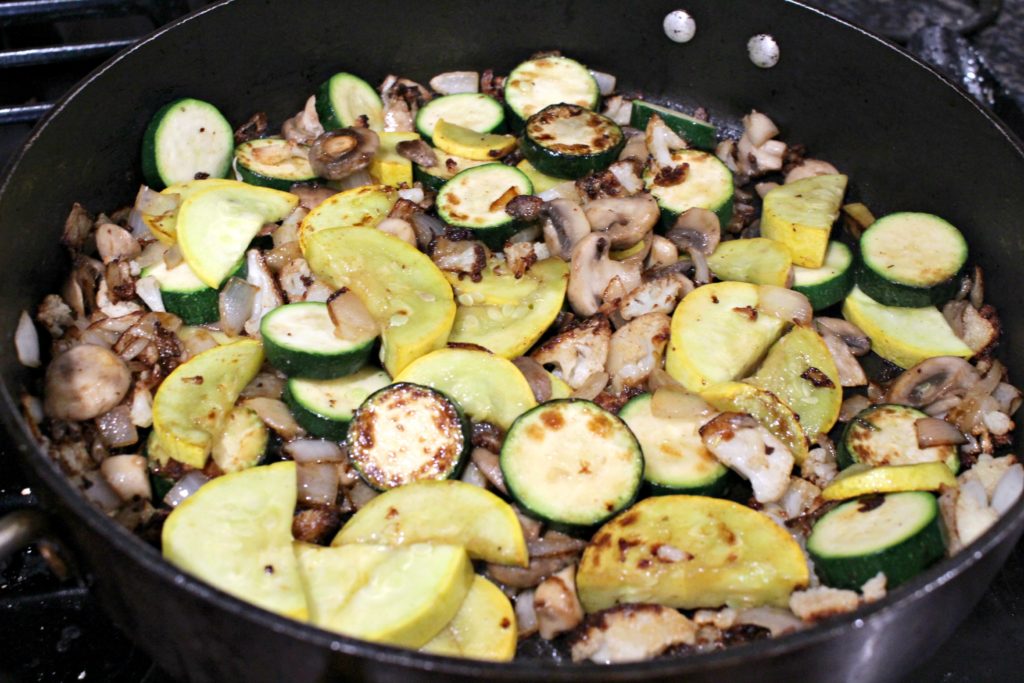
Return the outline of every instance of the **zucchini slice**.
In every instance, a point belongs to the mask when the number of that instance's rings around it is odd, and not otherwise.
[[[681,150],[672,153],[672,167],[687,166],[681,180],[672,184],[660,184],[659,175],[655,169],[648,167],[644,172],[643,179],[648,190],[655,196],[662,211],[662,223],[670,228],[680,214],[691,208],[705,208],[716,214],[723,229],[732,218],[734,186],[732,173],[725,164],[712,154],[696,150]]]
[[[537,195],[564,183],[564,179],[555,177],[542,173],[533,166],[527,159],[523,159],[515,166],[520,170],[530,179],[534,187],[534,191]]]
[[[484,161],[469,159],[448,153],[435,147],[433,151],[437,159],[437,165],[430,167],[424,167],[413,163],[413,180],[420,182],[426,187],[436,192],[449,180],[459,173],[467,169],[493,162],[492,160]]]
[[[585,528],[601,523],[632,504],[638,495],[644,471],[644,460],[640,444],[622,420],[589,401],[562,399],[547,402],[520,416],[508,431],[500,455],[500,463],[505,482],[511,496],[529,513],[550,523],[570,527]]]
[[[214,441],[211,450],[211,457],[223,473],[237,472],[256,466],[264,456],[269,439],[269,433],[265,424],[256,412],[249,407],[237,406],[229,413],[222,432]]]
[[[572,104],[593,110],[597,108],[600,98],[599,87],[587,67],[572,59],[560,56],[547,56],[525,61],[512,70],[505,82],[504,97],[506,104],[519,122],[523,122],[549,105],[561,103]]]
[[[170,102],[156,112],[145,131],[142,146],[142,169],[147,184],[157,190],[175,184],[194,180],[200,173],[209,178],[225,178],[229,173],[234,150],[233,131],[229,123],[214,105],[198,99],[184,98]]]
[[[855,286],[844,302],[842,310],[843,317],[856,325],[868,335],[872,343],[872,350],[880,356],[903,368],[910,368],[929,358],[948,355],[969,358],[975,354],[954,332],[940,311],[932,306],[917,308],[891,307],[878,303]]]
[[[844,430],[838,449],[838,458],[840,466],[845,468],[855,463],[862,463],[873,467],[889,465],[905,465],[934,462],[945,463],[954,474],[959,470],[959,460],[956,446],[951,445],[922,448],[918,446],[915,421],[929,416],[924,412],[908,406],[892,404],[880,404],[865,409],[850,421]]]
[[[342,72],[332,76],[319,87],[316,96],[316,109],[321,123],[327,131],[354,126],[361,116],[366,116],[367,124],[372,130],[379,131],[383,130],[383,104],[375,89],[362,79],[354,75]]]
[[[450,225],[469,229],[479,239],[492,249],[500,249],[508,238],[521,228],[520,222],[505,211],[505,206],[515,196],[533,194],[533,187],[528,177],[516,168],[499,163],[492,163],[468,169],[458,174],[445,184],[438,193],[436,201],[439,216]]]
[[[521,145],[523,154],[539,172],[552,176],[569,179],[577,179],[595,171],[604,169],[616,160],[625,143],[625,137],[617,124],[610,119],[580,106],[568,104],[552,104],[527,119]]]
[[[863,234],[859,244],[862,266],[857,275],[857,284],[866,294],[883,305],[907,307],[924,307],[945,302],[955,294],[958,284],[958,276],[966,261],[968,250],[966,242],[959,230],[945,220],[928,213],[900,212],[878,219]]]
[[[721,280],[727,280],[778,286],[786,286],[792,266],[792,261],[788,250],[782,245],[766,238],[733,239],[720,244],[708,258],[708,265],[715,276]]]
[[[848,295],[854,284],[853,256],[849,247],[842,242],[829,241],[823,264],[818,268],[794,267],[793,289],[804,294],[816,312],[840,302]]]
[[[695,414],[691,417],[668,418],[655,416],[651,410],[652,394],[646,393],[630,399],[618,413],[639,441],[644,458],[644,479],[656,493],[686,493],[694,495],[722,496],[726,494],[733,479],[728,468],[717,460],[705,447],[699,433],[700,426],[710,416],[702,418]]]
[[[460,93],[435,98],[422,107],[417,114],[415,121],[416,128],[422,138],[429,143],[433,136],[435,126],[440,119],[472,130],[479,133],[489,133],[502,132],[504,125],[504,108],[494,97],[480,93]]]
[[[157,281],[165,309],[170,313],[179,316],[186,325],[198,325],[216,322],[219,318],[218,300],[219,290],[208,286],[198,278],[186,262],[183,261],[172,269],[168,269],[165,263],[161,262],[142,270],[142,277],[152,277]]]
[[[317,302],[299,302],[278,307],[264,316],[261,322],[260,329],[267,358],[270,364],[290,377],[317,379],[328,379],[349,375],[362,367],[369,358],[376,337],[350,341],[338,337],[326,304]]]
[[[347,438],[350,459],[365,481],[378,490],[386,490],[416,481],[457,477],[471,448],[471,427],[460,408],[444,394],[431,388],[403,382],[391,385],[376,392],[366,399],[356,412],[349,426]]]
[[[819,519],[808,538],[807,549],[814,563],[815,571],[824,583],[833,587],[857,590],[878,573],[883,572],[890,588],[905,582],[944,557],[946,550],[937,501],[933,494],[926,492],[903,492],[863,498],[842,504]]]
[[[825,500],[843,500],[871,494],[911,491],[939,491],[943,488],[956,488],[958,484],[956,477],[945,463],[937,462],[929,462],[909,465],[886,465],[873,467],[863,464],[854,464],[842,471],[822,490],[821,497]]]
[[[292,143],[281,138],[264,138],[246,141],[235,149],[236,170],[243,181],[249,184],[286,191],[294,184],[313,181],[317,177],[310,164],[306,147],[297,147]]]
[[[367,367],[346,376],[327,380],[292,378],[287,382],[284,398],[297,422],[313,436],[338,441],[345,440],[348,427],[356,410],[367,397],[391,383],[387,373],[376,368]]]
[[[632,101],[630,120],[630,126],[640,130],[645,130],[652,114],[658,114],[662,119],[673,131],[681,136],[695,148],[709,151],[714,149],[717,144],[717,135],[715,126],[709,122],[699,119],[685,113],[656,104],[636,99]]]
[[[780,242],[790,250],[795,265],[810,268],[818,268],[822,266],[828,246],[831,228],[838,216],[847,184],[847,176],[840,174],[830,174],[806,178],[779,186],[769,191],[764,197],[761,224],[761,235]]]

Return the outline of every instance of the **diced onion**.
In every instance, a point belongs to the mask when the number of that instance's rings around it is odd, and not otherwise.
[[[93,470],[82,475],[84,481],[83,492],[85,497],[104,511],[111,512],[119,508],[122,502],[120,497],[107,481],[99,470]]]
[[[295,420],[288,408],[281,400],[262,397],[252,397],[244,400],[241,404],[254,410],[263,422],[285,440],[291,440],[305,433]]]
[[[194,493],[210,479],[200,471],[191,471],[186,474],[168,491],[163,500],[169,506],[174,508]]]
[[[561,198],[578,203],[580,202],[580,197],[578,189],[574,181],[566,181],[536,195],[546,202]]]
[[[479,73],[474,71],[455,71],[438,74],[429,81],[430,86],[435,92],[445,95],[464,93],[475,93],[479,91]]]
[[[518,634],[520,638],[526,637],[536,632],[538,627],[537,618],[534,601],[535,593],[533,589],[522,591],[516,596],[514,609],[518,630]]]
[[[609,95],[615,91],[616,83],[616,77],[612,75],[605,73],[591,70],[590,73],[599,87],[599,91],[602,96],[606,96]]]
[[[680,390],[672,386],[664,386],[655,390],[651,399],[651,412],[653,416],[666,419],[695,419],[702,421],[710,416],[714,411],[699,395]]]
[[[335,464],[327,463],[305,463],[297,465],[298,499],[308,504],[331,506],[336,504],[339,485],[338,469]]]
[[[1014,504],[1024,491],[1024,466],[1018,463],[1011,466],[1004,472],[996,485],[991,498],[991,507],[1001,515],[1006,513]]]
[[[296,439],[286,443],[283,449],[295,462],[302,464],[317,463],[332,463],[343,462],[345,458],[344,451],[337,443],[319,439]]]
[[[162,297],[158,283],[154,277],[144,277],[137,280],[135,284],[135,292],[151,311],[165,312],[166,310],[162,301]]]
[[[118,455],[106,458],[101,464],[101,472],[111,487],[115,490],[122,500],[127,501],[137,498],[147,500],[151,498],[151,488],[146,459],[138,455]]]
[[[245,322],[252,316],[259,289],[241,278],[231,277],[219,295],[218,305],[220,316],[220,329],[225,333],[231,336],[237,336],[242,332]]]
[[[337,181],[338,188],[343,191],[360,187],[372,184],[373,181],[368,170],[363,169],[354,172]]]
[[[423,202],[425,195],[422,187],[414,187],[412,188],[405,188],[398,190],[398,196],[401,198],[416,204]]]
[[[841,422],[848,422],[863,410],[871,406],[871,401],[864,395],[857,394],[851,396],[843,401],[838,419]]]
[[[17,356],[20,363],[25,366],[35,368],[41,366],[40,344],[37,330],[29,314],[23,310],[20,315],[18,324],[15,333],[15,344]]]
[[[572,398],[588,400],[592,400],[600,394],[608,384],[610,377],[608,373],[602,371],[592,373],[572,394]]]
[[[122,404],[97,417],[95,422],[103,443],[110,448],[119,448],[132,445],[138,442],[138,433],[132,420],[129,405]]]
[[[177,243],[163,252],[163,262],[168,270],[175,268],[184,261],[183,255],[178,244]]]
[[[928,417],[915,420],[914,427],[919,448],[927,448],[939,446],[956,445],[966,443],[966,438],[954,425],[944,420],[933,417]]]
[[[753,111],[743,118],[743,122],[746,135],[754,147],[760,147],[769,140],[779,134],[779,130],[772,120],[764,114],[756,111]]]
[[[466,467],[460,478],[461,481],[481,488],[487,488],[488,480],[474,463],[470,462]]]
[[[807,326],[811,324],[813,310],[806,296],[799,292],[781,287],[769,285],[758,285],[758,308],[761,312],[778,318],[787,322],[792,322],[802,326]]]
[[[356,510],[359,510],[376,497],[379,493],[359,478],[354,484],[348,492],[349,499]]]
[[[332,295],[327,304],[329,315],[335,327],[334,333],[338,338],[350,341],[359,341],[376,336],[379,332],[379,326],[362,301],[355,293],[349,290],[343,289]]]

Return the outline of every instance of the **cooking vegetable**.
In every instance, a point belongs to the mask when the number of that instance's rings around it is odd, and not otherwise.
[[[627,426],[618,418],[588,401],[566,399],[545,403],[519,417],[508,431],[501,452],[501,468],[508,491],[519,505],[537,517],[561,525],[586,527],[600,523],[631,504],[637,496],[643,475],[644,461],[640,445]]]
[[[260,327],[265,353],[270,364],[290,377],[313,379],[330,379],[348,375],[360,369],[366,362],[374,345],[375,335],[361,335],[354,340],[343,339],[335,334],[335,325],[328,313],[328,305],[316,302],[299,302],[278,307],[263,317]]]
[[[367,367],[345,376],[325,380],[290,378],[286,386],[284,399],[298,423],[313,436],[339,441],[344,440],[354,413],[367,397],[391,383],[387,373],[373,367]]]
[[[847,183],[847,175],[836,174],[815,176],[785,184],[772,189],[764,198],[761,225],[762,236],[779,241],[790,250],[794,265],[809,268],[819,268],[824,264],[831,228],[838,215]]]
[[[161,464],[172,458],[183,464],[202,469],[215,440],[223,431],[232,407],[243,389],[256,375],[263,360],[263,351],[259,341],[246,339],[232,343],[214,347],[195,356],[175,369],[161,384],[154,398],[153,409],[153,435],[158,444],[158,454]]]
[[[822,498],[829,500],[842,500],[870,494],[910,491],[940,491],[942,487],[957,488],[957,479],[947,465],[941,462],[926,462],[917,464],[872,466],[867,464],[854,464],[843,470],[821,493]]]
[[[224,178],[229,172],[234,146],[232,127],[218,109],[208,102],[191,98],[182,98],[168,103],[155,113],[144,134],[142,146],[142,168],[147,184],[156,189],[193,180],[199,173],[214,178]]]
[[[386,370],[394,376],[415,359],[445,344],[456,313],[452,290],[438,269],[427,256],[408,244],[373,228],[358,227],[322,231],[312,234],[303,250],[312,272],[335,288],[347,287],[357,294],[373,317],[382,327],[381,359]]]
[[[413,175],[414,179],[433,191],[438,191],[449,180],[459,173],[469,168],[491,163],[493,159],[483,160],[475,160],[450,154],[434,147],[433,152],[437,160],[436,165],[427,167],[417,163],[413,165]]]
[[[888,215],[875,221],[862,235],[859,244],[862,266],[857,275],[857,284],[864,293],[882,305],[908,307],[923,307],[941,303],[952,298],[959,284],[957,277],[967,260],[967,244],[959,230],[943,219],[928,213],[902,212]]]
[[[533,166],[527,159],[524,159],[515,166],[529,178],[537,195],[545,192],[564,183],[565,179],[555,177],[542,173]]]
[[[435,98],[422,107],[417,114],[415,122],[417,131],[429,143],[434,133],[434,128],[440,119],[479,133],[500,133],[504,126],[504,111],[502,105],[494,98],[488,95],[474,92],[448,95]]]
[[[802,463],[808,451],[808,441],[798,415],[776,395],[770,391],[743,382],[723,382],[701,392],[700,397],[717,410],[751,415],[755,419],[790,450],[797,464]]]
[[[414,361],[395,377],[395,382],[407,382],[433,388],[452,398],[475,422],[490,422],[506,431],[518,416],[536,406],[532,391],[523,374],[508,360],[484,351],[469,349],[447,348],[432,352]]]
[[[880,404],[865,409],[846,425],[839,447],[838,456],[841,466],[848,466],[854,463],[863,463],[871,466],[892,465],[905,465],[930,462],[944,462],[955,475],[959,468],[959,459],[955,445],[934,446],[925,448],[919,446],[915,425],[916,421],[927,417],[926,413],[912,407],[893,404]]]
[[[449,339],[452,343],[468,343],[478,345],[503,358],[513,358],[522,354],[532,347],[554,321],[563,305],[568,281],[568,265],[560,259],[553,258],[535,263],[524,277],[534,277],[540,282],[532,293],[517,303],[459,305]],[[515,279],[513,274],[507,272],[500,277],[510,280]]]
[[[648,190],[655,196],[662,210],[663,222],[666,227],[671,227],[677,217],[687,210],[694,207],[707,209],[715,213],[724,228],[731,220],[733,208],[733,177],[728,168],[714,155],[702,151],[685,149],[671,153],[670,172],[649,167],[644,171],[643,180]]]
[[[849,247],[839,241],[829,241],[823,264],[818,268],[809,268],[794,266],[793,289],[805,295],[810,301],[815,311],[827,308],[843,300],[849,293],[853,286],[853,257]]]
[[[490,133],[481,133],[442,119],[435,124],[432,135],[434,144],[444,152],[477,161],[493,161],[505,156],[514,150],[516,145],[516,136]]]
[[[789,278],[792,265],[792,261],[787,248],[773,240],[765,238],[752,238],[750,239],[738,239],[720,243],[708,259],[708,264],[712,272],[718,279],[779,286],[785,286]]]
[[[533,194],[533,187],[526,175],[517,169],[500,163],[495,163],[474,167],[461,172],[444,184],[438,193],[436,201],[440,218],[450,225],[467,228],[479,239],[493,249],[500,249],[507,239],[522,227],[515,219],[505,211],[505,206],[516,196]]]
[[[533,294],[542,283],[533,267],[521,277],[516,277],[506,260],[492,256],[480,273],[480,278],[476,279],[448,271],[443,272],[446,278],[454,289],[458,303],[464,306],[480,305],[481,304],[499,306],[520,304]]]
[[[671,416],[655,414],[652,409],[652,394],[645,393],[633,398],[619,411],[619,415],[639,441],[644,459],[644,478],[656,493],[686,493],[694,495],[721,496],[726,493],[732,480],[729,470],[708,451],[701,440],[699,429],[713,414],[713,410],[697,397],[676,392],[677,400],[688,403],[682,411]]]
[[[910,368],[929,358],[940,356],[957,356],[970,359],[974,352],[954,334],[947,321],[935,307],[911,308],[884,306],[869,297],[856,286],[843,303],[843,316],[866,333],[871,340],[872,349],[880,356],[903,368]]]
[[[633,99],[629,125],[639,130],[645,130],[652,114],[658,114],[661,118],[673,131],[681,136],[695,148],[703,150],[713,150],[717,143],[715,126],[709,122],[670,108],[638,99]]]
[[[809,440],[815,441],[819,434],[827,433],[837,420],[843,399],[841,384],[838,371],[827,346],[820,336],[812,329],[796,326],[773,345],[756,373],[749,381],[753,384],[773,393],[798,415],[801,427]]]
[[[560,56],[546,56],[523,62],[510,72],[504,86],[504,100],[515,118],[521,123],[550,104],[567,103],[593,110],[597,108],[600,97],[598,85],[586,67],[572,59]]]
[[[413,182],[412,162],[398,153],[397,147],[400,143],[416,141],[420,139],[415,132],[380,132],[379,137],[380,145],[369,167],[370,174],[374,181],[382,185],[393,187],[398,187],[403,183],[407,186],[412,186]]]
[[[304,253],[307,248],[311,237],[319,231],[341,227],[375,227],[386,218],[398,199],[396,189],[383,185],[366,185],[332,195],[312,209],[301,222],[299,229],[299,240]]]
[[[759,296],[757,287],[748,283],[722,282],[699,287],[685,296],[673,314],[671,336],[666,357],[666,371],[690,391],[699,391],[716,384],[745,376],[752,372],[767,350],[783,332],[783,321],[773,316],[759,314],[757,308]]]
[[[234,596],[267,610],[302,620],[308,618],[307,602],[292,546],[291,527],[297,492],[295,463],[289,461],[248,469],[211,480],[177,506],[166,519],[161,532],[162,551],[165,558],[179,568]]]
[[[602,527],[584,552],[577,575],[578,594],[587,612],[594,612],[620,603],[652,603],[687,609],[727,605],[734,608],[768,605],[785,606],[792,591],[807,585],[809,578],[806,560],[796,541],[780,526],[748,507],[722,499],[681,495],[646,498]]]
[[[251,241],[265,224],[282,220],[298,205],[298,197],[290,193],[228,181],[218,181],[210,187],[199,191],[182,202],[177,215],[176,233],[183,257],[198,278],[209,287],[217,288],[238,268]]]
[[[366,482],[379,491],[426,479],[445,479],[458,476],[471,447],[471,432],[469,423],[458,406],[442,393],[427,387],[402,382],[388,386],[369,396],[354,414],[347,433],[347,442],[351,462]]]
[[[227,473],[236,472],[256,466],[265,454],[269,438],[268,429],[258,414],[250,408],[239,406],[231,410],[226,419],[223,429],[214,441],[211,448],[211,457],[222,472]]]
[[[375,90],[361,78],[348,73],[337,73],[321,84],[316,96],[316,110],[322,125],[328,130],[345,128],[357,125],[361,117],[366,116],[366,124],[371,130],[379,131],[383,129],[383,103]]]
[[[282,138],[259,138],[242,143],[235,150],[236,169],[242,180],[249,184],[287,191],[295,183],[315,181],[316,175],[309,162],[307,148],[296,145]]]
[[[888,589],[905,582],[945,556],[945,546],[938,505],[933,494],[926,492],[906,492],[873,496],[847,502],[825,514],[815,525],[807,542],[808,552],[814,562],[816,572],[826,585],[856,590],[881,571],[885,576]]]
[[[470,589],[454,617],[438,634],[422,647],[421,651],[433,654],[482,660],[509,661],[513,659],[518,641],[515,614],[508,597],[496,586],[482,576],[476,575]]]
[[[218,302],[220,291],[207,285],[198,278],[186,262],[182,262],[172,268],[168,268],[165,262],[160,262],[142,270],[142,276],[154,278],[158,284],[163,305],[167,311],[178,316],[188,325],[198,325],[216,322],[219,317]],[[245,277],[244,263],[236,273],[237,277]]]
[[[521,148],[523,154],[538,171],[551,176],[574,179],[605,168],[616,160],[625,143],[625,139],[619,126],[606,117],[576,105],[561,103],[549,105],[527,119],[522,139]]]
[[[170,185],[158,193],[153,193],[147,186],[142,186],[139,195],[148,194],[156,201],[151,201],[147,211],[141,211],[143,221],[153,234],[160,242],[172,247],[176,241],[176,227],[178,212],[181,202],[198,192],[208,189],[219,183],[230,186],[234,181],[223,179],[207,178],[199,180],[191,180],[181,183]],[[138,200],[135,211],[140,211]]]
[[[464,549],[456,545],[416,544],[398,548],[370,545],[327,547],[296,543],[295,552],[308,597],[310,621],[322,628],[371,641],[413,648],[421,647],[434,638],[457,613],[474,580],[472,566]]]
[[[332,545],[373,543],[391,545],[422,543],[462,544],[472,558],[499,564],[527,566],[528,558],[523,531],[512,508],[500,498],[482,488],[456,480],[419,481],[392,489],[376,497],[359,510],[345,525],[334,539]]]

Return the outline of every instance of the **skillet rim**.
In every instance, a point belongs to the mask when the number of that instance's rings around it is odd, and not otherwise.
[[[1024,527],[1024,495],[980,539],[886,595],[882,600],[797,632],[708,653],[614,665],[558,663],[537,658],[503,663],[461,659],[428,654],[337,635],[308,624],[270,613],[232,596],[174,568],[157,550],[106,516],[86,499],[35,441],[5,383],[0,383],[0,416],[19,453],[20,466],[29,468],[48,487],[48,493],[80,520],[168,587],[179,589],[255,626],[277,632],[320,648],[392,666],[463,676],[485,675],[501,680],[540,675],[552,680],[575,680],[597,674],[604,680],[632,680],[641,675],[663,675],[715,670],[746,660],[776,658],[837,637],[851,629],[869,628],[907,605],[925,599],[928,594],[960,576]],[[127,49],[108,59],[72,88],[35,127],[24,144],[6,164],[0,184],[0,204],[23,157],[45,131],[51,120],[63,111],[70,100],[110,68],[168,32],[242,0],[222,0],[165,25]],[[850,22],[796,0],[782,1],[837,23],[902,56],[952,89],[1001,134],[1018,156],[1024,159],[1024,144],[1000,119],[976,102],[956,82],[892,42]]]

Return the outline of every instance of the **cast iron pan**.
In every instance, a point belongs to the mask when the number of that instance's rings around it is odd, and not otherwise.
[[[609,668],[562,665],[547,658],[497,665],[445,659],[349,640],[262,612],[176,572],[158,553],[92,509],[37,447],[17,413],[17,396],[30,379],[11,352],[17,316],[57,289],[68,264],[57,241],[71,201],[78,200],[95,212],[130,203],[139,182],[138,144],[150,114],[173,97],[194,96],[214,102],[237,124],[259,109],[278,122],[299,109],[316,84],[335,71],[350,70],[376,83],[390,71],[422,81],[443,70],[492,67],[502,74],[534,51],[556,48],[618,78],[622,86],[708,109],[724,124],[733,124],[753,106],[772,115],[789,142],[800,142],[850,175],[853,194],[878,213],[923,209],[946,217],[966,233],[975,259],[987,267],[989,300],[1003,313],[1005,360],[1013,370],[1024,367],[1024,304],[1016,277],[1024,251],[1024,234],[1018,228],[1024,208],[1024,151],[998,123],[933,72],[892,47],[842,22],[792,2],[758,0],[551,1],[510,3],[385,1],[344,4],[327,0],[233,0],[188,17],[111,61],[86,80],[35,131],[0,188],[0,227],[5,246],[0,253],[0,325],[7,351],[0,356],[2,416],[23,462],[85,568],[107,610],[169,674],[186,681],[440,680],[686,680],[691,681],[896,680],[934,652],[980,597],[1022,532],[1024,500],[977,543],[866,609],[789,637],[746,645],[718,653]],[[777,37],[783,57],[775,69],[759,70],[746,58],[746,39],[764,31]],[[697,37],[687,45],[672,44],[660,28],[666,12],[682,6],[697,19]]]

